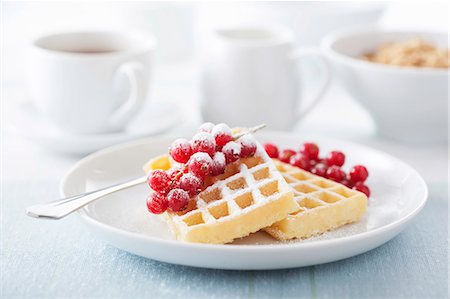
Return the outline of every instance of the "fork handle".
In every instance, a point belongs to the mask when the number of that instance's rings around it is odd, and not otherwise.
[[[56,219],[60,219],[68,215],[91,202],[105,196],[146,182],[146,176],[145,176],[117,184],[93,191],[69,197],[64,198],[50,202],[31,206],[26,209],[26,214],[31,217],[37,218]]]
[[[65,198],[42,204],[39,204],[31,206],[26,209],[26,214],[31,217],[37,218],[56,219],[60,219],[70,214],[93,201],[115,192],[129,188],[145,182],[148,177],[144,176],[138,178],[117,184],[93,191]],[[265,127],[265,123],[251,128],[234,136],[235,140],[246,134],[255,132]]]

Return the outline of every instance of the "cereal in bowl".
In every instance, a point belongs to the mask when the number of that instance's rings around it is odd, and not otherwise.
[[[448,68],[450,64],[450,53],[448,49],[440,49],[431,43],[419,38],[414,38],[408,40],[383,44],[377,48],[375,52],[365,54],[362,58],[369,61],[382,64],[411,67],[445,68]]]

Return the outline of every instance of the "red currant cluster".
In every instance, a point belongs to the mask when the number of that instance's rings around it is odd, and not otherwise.
[[[154,170],[149,173],[148,178],[148,184],[154,191],[147,200],[147,206],[149,211],[155,214],[160,214],[167,210],[168,208],[175,212],[182,211],[187,207],[189,199],[199,193],[202,189],[206,176],[216,176],[224,173],[226,165],[242,158],[253,156],[256,151],[256,143],[246,135],[242,136],[238,140],[234,140],[230,128],[225,124],[221,124],[215,125],[211,123],[204,123],[199,129],[197,134],[189,141],[185,139],[178,139],[174,141],[169,149],[169,153],[173,160],[181,164],[167,171],[159,170]]]
[[[357,165],[352,168],[347,175],[341,168],[345,162],[345,155],[339,151],[332,151],[324,158],[319,158],[319,147],[313,143],[304,143],[298,152],[291,149],[285,149],[280,152],[274,144],[268,143],[264,146],[268,155],[272,158],[276,158],[283,162],[288,163],[317,175],[340,183],[348,187],[360,191],[370,197],[370,190],[368,186],[364,184],[368,176],[368,172],[367,168],[361,165]]]

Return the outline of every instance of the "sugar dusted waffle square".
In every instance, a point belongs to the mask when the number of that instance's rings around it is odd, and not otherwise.
[[[290,213],[298,210],[299,206],[293,198],[293,190],[286,182],[281,174],[277,169],[273,161],[269,158],[264,149],[251,135],[246,135],[257,143],[257,149],[254,157],[242,158],[226,166],[225,173],[214,177],[207,177],[205,184],[206,188],[189,201],[187,209],[181,212],[166,211],[163,215],[177,239],[189,242],[210,243],[222,244],[232,242],[234,239],[244,237],[286,217]],[[153,165],[164,165],[158,159],[146,164],[145,170],[150,170]]]
[[[278,170],[281,172],[286,181],[294,190],[294,198],[300,206],[298,210],[290,214],[284,219],[275,223],[264,230],[274,237],[279,240],[287,240],[297,238],[307,238],[339,227],[352,222],[358,221],[366,211],[368,199],[365,194],[355,190],[350,189],[343,185],[327,179],[315,175],[301,169],[279,161],[280,160],[274,160]]]

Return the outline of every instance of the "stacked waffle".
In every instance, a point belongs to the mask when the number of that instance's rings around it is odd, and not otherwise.
[[[224,174],[214,179],[214,182],[189,202],[188,208],[181,212],[174,212],[168,211],[163,215],[179,240],[191,242],[212,243],[227,243],[237,238],[246,236],[285,218],[288,214],[296,211],[299,207],[293,198],[293,191],[277,170],[273,162],[264,152],[259,150],[254,157],[241,159],[237,162],[228,165]]]
[[[300,208],[282,220],[264,229],[267,232],[278,240],[286,240],[296,238],[305,238],[322,233],[359,220],[365,212],[367,207],[367,196],[361,192],[349,188],[343,185],[316,175],[285,163],[275,160],[277,168],[294,191],[294,197]]]
[[[366,210],[368,198],[362,193],[345,186],[269,157],[262,146],[250,135],[245,136],[257,145],[254,155],[236,160],[225,167],[223,174],[206,177],[201,191],[190,199],[185,209],[178,211],[167,210],[162,215],[178,240],[190,242],[220,244],[232,242],[235,238],[241,238],[260,230],[264,230],[278,240],[286,240],[296,238],[305,238],[337,228],[345,224],[359,220]],[[143,168],[147,172],[156,169],[167,170],[177,164],[168,155],[162,155],[148,162]]]

